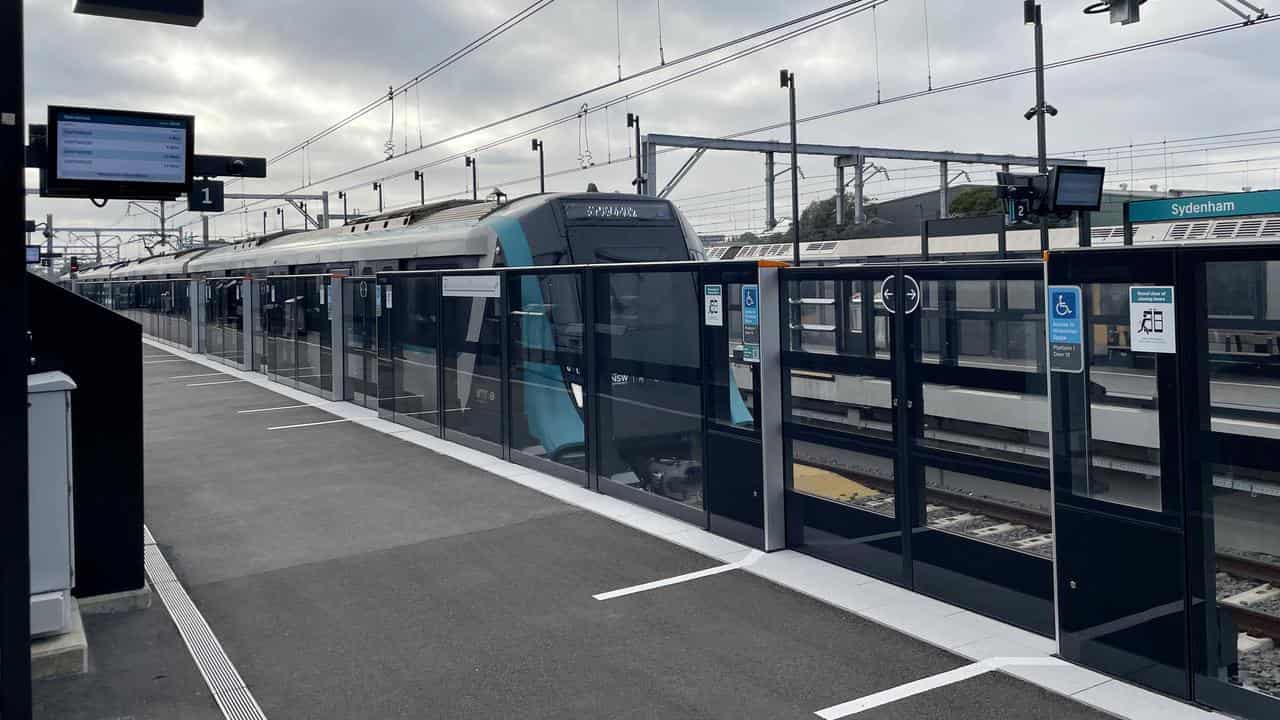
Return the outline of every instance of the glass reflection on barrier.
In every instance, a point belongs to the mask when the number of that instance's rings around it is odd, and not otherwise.
[[[584,379],[584,323],[582,309],[582,277],[576,274],[553,273],[541,275],[513,275],[508,278],[510,358],[510,412],[511,446],[513,450],[581,470],[586,469]]]
[[[378,287],[373,278],[344,278],[340,285],[343,296],[343,350],[346,355],[345,368],[346,374],[344,389],[347,400],[353,400],[367,407],[376,408],[375,401],[377,397],[376,319],[374,315],[374,300]]]
[[[1206,598],[1206,642],[1201,665],[1216,683],[1246,691],[1245,703],[1261,703],[1266,696],[1280,701],[1280,472],[1276,464],[1280,426],[1280,262],[1211,262],[1205,264],[1207,328],[1201,341],[1207,354],[1209,414],[1212,432],[1229,436],[1219,444],[1217,463],[1209,463],[1202,486],[1208,567],[1213,568],[1212,597]],[[1268,705],[1267,713],[1280,706]]]
[[[886,440],[893,440],[894,424],[892,397],[892,381],[887,378],[793,369],[789,371],[790,411],[787,421]]]
[[[595,301],[598,367],[600,448],[600,474],[609,481],[696,508],[703,508],[702,388],[699,317],[688,308],[698,306],[697,273],[652,271],[648,272],[611,272],[600,275]]]
[[[1088,357],[1092,465],[1088,472],[1087,486],[1074,489],[1078,496],[1156,511],[1163,508],[1160,466],[1159,396],[1156,378],[1156,353],[1132,351],[1129,315],[1129,284],[1089,284],[1084,287],[1084,301],[1089,309],[1089,321],[1086,330],[1091,351]]]
[[[888,358],[890,354],[890,314],[879,297],[879,283],[870,279],[853,280],[800,280],[786,282],[789,311],[788,349],[809,353],[851,355],[869,357]]]
[[[440,425],[437,383],[439,370],[439,279],[435,277],[410,277],[394,278],[389,285],[383,285],[382,297],[375,296],[375,311],[381,304],[384,317],[390,322],[392,374],[392,387],[380,387],[382,407],[391,409],[397,422],[437,433]],[[391,298],[391,309],[384,307],[387,296]]]
[[[921,282],[921,362],[927,363],[1039,373],[1044,373],[1044,314],[1042,305],[1043,283],[1037,280],[982,279],[978,280],[926,280]]]
[[[500,299],[489,297],[442,297],[442,359],[445,373],[443,403],[446,430],[459,432],[475,438],[501,445],[503,440],[501,335],[503,328],[500,313]]]
[[[297,290],[296,310],[299,320],[296,341],[298,364],[296,379],[300,385],[305,385],[317,390],[327,391],[332,389],[332,318],[330,312],[332,305],[329,298],[331,277],[300,277],[295,279]]]

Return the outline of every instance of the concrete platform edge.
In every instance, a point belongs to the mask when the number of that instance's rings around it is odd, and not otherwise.
[[[742,570],[793,591],[976,662],[993,657],[1050,657],[1058,650],[1055,641],[788,549],[770,553]],[[670,517],[434,436],[379,420],[375,411],[346,402],[332,400],[268,380],[261,373],[243,371],[144,335],[145,344],[314,407],[392,437],[423,447],[724,563],[737,562],[753,549]],[[1229,716],[1188,704],[1061,660],[1048,666],[1002,669],[1009,675],[1103,712],[1134,720],[1232,720]]]
[[[92,596],[78,599],[81,613],[87,615],[108,614],[147,609],[152,604],[152,593],[149,585],[144,584],[141,588],[133,590]]]

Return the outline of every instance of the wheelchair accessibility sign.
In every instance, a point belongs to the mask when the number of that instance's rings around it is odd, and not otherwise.
[[[1049,286],[1047,304],[1049,351],[1049,367],[1051,371],[1081,373],[1084,367],[1083,328],[1083,318],[1081,304],[1081,289],[1076,286]]]
[[[1131,286],[1129,290],[1130,310],[1130,334],[1131,348],[1133,352],[1176,353],[1174,297],[1174,288],[1170,286]]]

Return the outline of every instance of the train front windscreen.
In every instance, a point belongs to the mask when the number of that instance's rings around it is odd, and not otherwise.
[[[574,263],[581,264],[674,261],[691,259],[688,243],[679,220],[670,204],[662,201],[603,200],[566,200],[562,204],[570,252]]]

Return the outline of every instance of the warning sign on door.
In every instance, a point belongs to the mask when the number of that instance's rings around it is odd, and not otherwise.
[[[1176,353],[1174,290],[1173,286],[1132,286],[1129,288],[1131,349],[1135,352]]]

